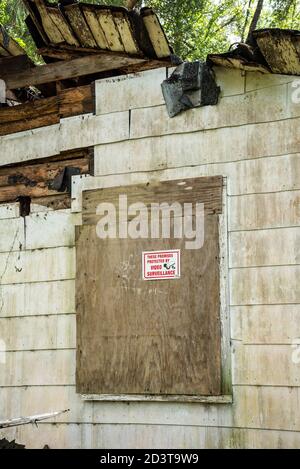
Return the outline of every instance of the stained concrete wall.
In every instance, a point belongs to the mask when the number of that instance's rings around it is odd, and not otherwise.
[[[219,105],[191,110],[173,119],[168,118],[160,89],[161,82],[168,73],[165,68],[137,75],[103,80],[96,83],[97,114],[66,119],[59,125],[0,138],[0,165],[50,156],[64,150],[95,144],[95,177],[73,177],[72,211],[46,211],[41,207],[33,205],[33,213],[24,219],[19,217],[17,204],[0,206],[0,337],[7,345],[6,363],[0,365],[0,419],[49,412],[70,407],[70,413],[36,426],[24,426],[1,431],[0,435],[35,448],[44,446],[75,448],[164,447],[173,448],[300,447],[300,364],[294,342],[300,335],[300,139],[299,135],[300,107],[292,98],[294,77],[248,73],[220,68],[215,70],[222,92]],[[75,392],[75,274],[74,225],[80,223],[82,190],[94,188],[207,175],[223,175],[227,180],[229,308],[230,312],[233,404],[135,403],[84,402]]]

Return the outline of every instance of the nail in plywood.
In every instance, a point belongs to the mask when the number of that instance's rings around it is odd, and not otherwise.
[[[77,368],[77,391],[84,394],[199,395],[221,395],[221,344],[219,266],[219,223],[217,214],[209,208],[205,217],[205,245],[199,250],[186,250],[184,239],[98,239],[96,232],[96,220],[90,214],[89,223],[77,228],[77,329],[78,333]],[[145,185],[145,192],[153,202],[208,202],[207,189],[210,184],[210,197],[215,200],[214,206],[222,206],[222,178],[206,178],[201,178],[186,182],[194,191],[188,191],[176,181],[169,184],[162,183],[150,188]],[[181,279],[144,282],[142,276],[142,252],[155,250],[181,249]],[[118,204],[120,190],[104,189],[93,192],[93,210],[89,204],[89,193],[84,193],[84,218],[87,205],[92,212],[99,203],[104,201]],[[141,196],[141,186],[123,187],[121,192],[128,195],[128,203],[146,201]]]

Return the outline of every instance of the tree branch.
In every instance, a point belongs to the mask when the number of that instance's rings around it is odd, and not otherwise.
[[[257,25],[263,8],[264,0],[258,0],[257,6],[252,20],[250,26],[248,34],[246,41],[246,43],[250,43],[251,41],[252,36],[252,32],[255,30]]]

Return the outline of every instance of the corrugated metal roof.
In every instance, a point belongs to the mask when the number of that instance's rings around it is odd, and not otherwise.
[[[252,45],[238,44],[237,48],[223,54],[209,54],[208,61],[217,65],[222,65],[227,67],[253,71],[259,71],[265,73],[272,73],[294,75],[300,75],[300,31],[295,30],[273,29],[254,30],[253,35]]]
[[[169,57],[172,52],[166,36],[157,16],[151,8],[143,8],[139,11],[126,9],[121,7],[94,5],[84,3],[72,2],[49,3],[44,0],[23,0],[31,16],[27,20],[27,24],[37,46],[41,50],[43,57],[49,57],[59,59],[59,50],[66,52],[74,51],[82,53],[90,53],[97,50],[123,53],[128,55],[145,57],[153,59],[161,59]],[[65,58],[65,54],[60,57]]]

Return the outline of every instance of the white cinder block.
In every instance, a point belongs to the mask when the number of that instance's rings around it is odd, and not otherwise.
[[[75,314],[69,314],[67,315],[37,316],[32,316],[9,318],[0,318],[0,338],[5,341],[6,350],[15,351],[50,350],[76,348],[76,319]]]
[[[100,145],[95,148],[95,176],[132,172],[169,169],[177,167],[196,166],[202,164],[229,162],[275,155],[283,155],[299,152],[299,129],[300,119],[288,119],[270,123],[253,124],[238,127],[207,130],[200,132],[178,134],[127,141],[108,145]]]
[[[1,204],[0,207],[0,219],[16,218],[19,217],[19,203],[10,203],[8,204]]]
[[[131,109],[154,106],[164,104],[164,100],[161,89],[161,84],[166,78],[166,68],[160,68],[152,70],[95,81],[96,107],[96,114],[98,115],[130,110]]]
[[[3,165],[22,162],[35,159],[44,158],[58,154],[60,153],[59,136],[59,124],[49,126],[0,137],[0,165]]]
[[[5,357],[5,363],[0,363],[0,386],[20,386],[41,385],[45,386],[60,385],[71,385],[75,384],[75,350],[46,350],[42,351],[34,351],[6,352]],[[59,408],[54,410],[60,410],[60,405]]]
[[[24,249],[24,218],[9,218],[7,219],[0,219],[0,252],[4,252],[15,251]],[[1,275],[1,266],[0,267],[0,277]]]
[[[243,94],[245,90],[245,72],[237,69],[231,69],[224,67],[218,66],[214,66],[213,69],[214,70],[217,84],[221,89],[221,97],[226,96],[230,96],[239,94]]]
[[[75,313],[75,280],[62,280],[57,281],[29,283],[6,285],[1,285],[0,290],[1,305],[0,312],[0,317],[14,317],[34,315],[50,315]]]
[[[75,248],[62,247],[60,248],[46,249],[30,251],[24,251],[0,254],[0,266],[7,266],[4,270],[1,279],[1,285],[9,284],[38,282],[71,279],[75,278]]]
[[[281,85],[245,94],[221,98],[217,106],[206,106],[189,110],[180,114],[172,119],[168,117],[167,111],[165,106],[159,106],[150,108],[136,109],[132,110],[131,118],[130,135],[132,139],[170,134],[201,131],[203,130],[229,127],[262,122],[270,122],[285,119],[289,117],[295,117],[294,112],[291,116],[291,110],[287,105],[287,85]]]
[[[230,304],[234,306],[251,305],[293,304],[300,303],[300,288],[299,284],[300,266],[281,266],[277,267],[240,268],[231,270],[230,275]]]
[[[33,213],[26,217],[26,249],[39,249],[53,247],[67,246],[72,247],[75,243],[75,230],[74,226],[75,216],[68,210],[56,210],[58,211],[53,211]]]
[[[287,304],[285,305],[258,305],[236,306],[231,308],[232,339],[241,341],[245,344],[288,344],[292,345],[296,340],[300,341],[300,304]]]
[[[112,142],[125,140],[129,138],[129,112],[117,112],[119,113],[108,114],[104,116],[95,116],[90,114],[62,119],[60,125],[60,131],[59,135],[60,141],[60,151],[64,151],[79,148]]]
[[[280,84],[286,84],[291,82],[296,78],[290,75],[269,74],[265,74],[253,72],[246,72],[246,92],[261,89],[263,89],[276,86]]]
[[[299,227],[265,230],[244,231],[234,232],[230,233],[229,241],[230,261],[230,267],[272,266],[281,265],[300,264],[300,225]]]
[[[236,385],[249,385],[290,386],[295,386],[299,387],[300,382],[299,369],[299,363],[293,362],[293,355],[294,349],[289,345],[244,345],[239,343],[235,343],[233,357],[233,383]]]
[[[229,231],[285,227],[300,226],[300,191],[288,191],[284,192],[259,194],[253,194],[231,197],[229,201]]]

